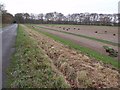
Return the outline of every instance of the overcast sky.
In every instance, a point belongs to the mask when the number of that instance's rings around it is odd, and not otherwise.
[[[62,14],[68,15],[66,14],[78,13],[82,13],[86,12],[93,13],[117,13],[118,11],[118,3],[120,0],[2,0],[2,2],[0,1],[2,3],[5,5],[5,9],[9,11],[8,12],[13,14],[18,13],[25,13],[25,12],[38,14],[41,13],[45,13],[43,14],[50,12],[55,12],[53,11],[64,13]]]

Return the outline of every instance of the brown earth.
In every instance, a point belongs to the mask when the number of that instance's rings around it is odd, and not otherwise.
[[[49,25],[39,25],[41,26],[48,27],[52,29],[58,30],[59,31],[63,31],[72,33],[86,35],[91,37],[95,37],[96,38],[105,40],[113,42],[118,43],[118,27],[104,26],[94,26],[80,25],[53,25],[55,26]],[[62,29],[65,28],[65,30]],[[98,31],[97,32],[97,33],[94,32]],[[116,36],[113,35],[114,33],[115,35]]]
[[[101,53],[102,54],[108,55],[108,53],[106,53],[105,48],[104,50],[103,46],[108,46],[113,48],[118,51],[118,47],[116,46],[111,45],[96,41],[92,40],[77,36],[69,34],[64,33],[51,30],[47,29],[42,29],[44,28],[35,27],[39,29],[37,30],[42,30],[42,31],[50,33],[60,37],[64,39],[71,40],[71,41],[76,43],[80,45],[81,46],[91,48],[91,49]],[[119,59],[117,58],[119,57],[115,58],[115,59]]]
[[[103,88],[109,88],[111,87],[116,88],[120,87],[118,81],[119,81],[118,79],[120,76],[117,70],[112,70],[114,69],[109,68],[109,65],[105,66],[102,62],[98,62],[97,60],[92,59],[87,56],[82,54],[83,53],[78,52],[75,50],[71,49],[66,46],[63,45],[44,35],[39,33],[36,31],[32,30],[29,28],[25,26],[23,26],[30,37],[38,43],[38,47],[43,49],[43,50],[46,54],[50,58],[57,69],[59,71],[64,75],[66,80],[70,83],[71,87],[77,87],[81,88],[86,87]]]

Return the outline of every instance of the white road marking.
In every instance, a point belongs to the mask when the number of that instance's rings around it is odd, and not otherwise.
[[[2,89],[2,32],[3,32],[1,28],[0,30],[0,90]]]

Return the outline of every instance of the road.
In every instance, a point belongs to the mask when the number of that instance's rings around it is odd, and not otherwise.
[[[2,62],[2,72],[0,70],[0,74],[1,72],[2,74],[2,78],[0,78],[0,86],[2,82],[2,88],[6,88],[6,82],[7,78],[6,75],[6,71],[10,63],[10,59],[11,55],[15,49],[14,47],[17,34],[17,29],[18,25],[16,24],[12,24],[14,25],[10,25],[4,28],[3,29],[0,33],[0,36],[2,36],[2,45],[1,43],[2,47],[2,61],[0,59],[0,64]]]

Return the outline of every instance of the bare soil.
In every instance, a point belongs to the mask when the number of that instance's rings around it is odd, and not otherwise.
[[[98,62],[97,60],[92,59],[85,55],[81,53],[76,51],[76,50],[71,49],[66,46],[63,45],[44,35],[39,33],[36,31],[30,29],[25,26],[24,27],[30,37],[38,43],[38,47],[43,49],[43,50],[50,59],[52,59],[53,64],[54,64],[56,69],[62,73],[67,81],[70,83],[71,87],[77,87],[81,88],[86,87],[103,88],[111,88],[109,87],[118,88],[119,86],[119,81],[118,79],[120,76],[117,70],[113,70],[112,68],[109,68],[109,65],[105,66],[102,62]]]
[[[92,37],[94,37],[100,39],[107,40],[113,42],[118,43],[118,27],[104,26],[94,26],[80,25],[53,25],[55,26],[49,25],[44,25],[45,26],[43,27],[47,27],[60,31],[71,32],[72,33],[86,35]],[[42,25],[40,25],[40,26],[44,26]],[[65,30],[63,30],[64,27]],[[97,33],[94,32],[98,31],[97,32]],[[115,35],[116,36],[113,35],[114,33]]]
[[[103,46],[108,46],[113,48],[118,51],[118,47],[116,46],[111,45],[96,41],[88,39],[73,35],[64,33],[51,30],[47,29],[40,28],[39,30],[53,34],[65,39],[70,40],[73,42],[74,42],[80,45],[81,46],[90,48],[96,51],[101,53],[102,54],[108,55],[108,53],[106,53],[105,48],[104,50]],[[117,58],[119,57],[115,58],[115,59],[119,59]]]

